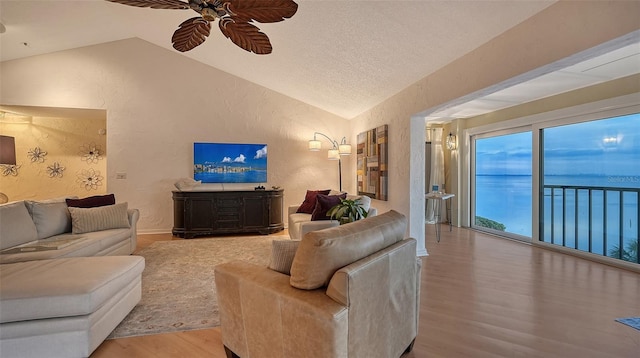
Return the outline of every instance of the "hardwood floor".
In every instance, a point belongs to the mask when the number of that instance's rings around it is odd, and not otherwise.
[[[413,351],[404,358],[431,357],[640,357],[640,331],[614,321],[617,317],[640,316],[640,274],[465,229],[443,230],[441,242],[435,242],[434,226],[427,225],[427,248],[430,256],[423,258],[419,332]],[[219,328],[204,330],[107,340],[95,351],[92,357],[225,357]],[[177,239],[167,235],[139,235],[139,247],[144,247],[155,241]]]

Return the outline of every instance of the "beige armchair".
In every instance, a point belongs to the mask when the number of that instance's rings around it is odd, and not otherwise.
[[[298,205],[293,205],[288,207],[288,229],[289,235],[292,240],[301,240],[307,232],[320,230],[332,227],[336,227],[340,225],[339,221],[335,220],[327,220],[311,221],[311,214],[303,213],[297,213]],[[347,195],[347,199],[351,199],[360,198],[363,206],[367,212],[367,217],[371,217],[377,215],[377,209],[371,206],[371,199],[366,196]]]
[[[252,358],[289,357],[322,358],[343,357],[398,357],[412,349],[418,327],[418,311],[421,261],[416,257],[416,242],[413,238],[404,239],[406,218],[394,210],[381,215],[341,226],[308,233],[300,242],[292,262],[290,276],[258,265],[237,261],[218,265],[215,270],[223,342],[228,357]]]

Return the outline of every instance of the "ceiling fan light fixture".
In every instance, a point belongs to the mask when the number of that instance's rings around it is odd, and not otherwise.
[[[203,18],[204,19],[208,21],[214,21],[218,16],[217,12],[214,10],[210,8],[207,7],[202,9],[201,14]]]
[[[269,38],[252,22],[263,23],[270,23],[279,22],[292,17],[297,12],[298,4],[292,0],[254,0],[250,1],[240,0],[189,0],[185,2],[181,0],[105,0],[112,2],[130,6],[158,9],[192,10],[198,13],[201,17],[188,19],[182,23],[172,36],[173,47],[180,52],[189,51],[203,43],[210,34],[211,22],[220,19],[219,28],[222,33],[236,45],[244,50],[258,54],[268,54],[272,52],[272,48]]]

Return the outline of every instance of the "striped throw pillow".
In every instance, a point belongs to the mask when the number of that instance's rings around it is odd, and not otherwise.
[[[79,234],[110,229],[123,228],[129,228],[130,226],[127,213],[128,203],[122,203],[104,206],[89,208],[84,208],[68,207],[71,216],[72,228],[72,234]]]
[[[290,276],[290,269],[300,241],[288,240],[273,240],[272,243],[272,249],[270,262],[268,267],[273,270]]]

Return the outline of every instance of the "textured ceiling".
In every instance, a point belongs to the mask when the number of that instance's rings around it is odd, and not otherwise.
[[[622,45],[622,47],[610,50],[607,48],[603,49],[604,53],[595,55],[586,59],[551,72],[496,91],[458,104],[445,104],[440,108],[434,108],[425,115],[427,122],[438,123],[447,122],[454,118],[468,118],[488,113],[577,89],[586,87],[640,73],[640,30],[636,32],[626,40],[615,40],[615,46]],[[587,52],[597,52],[599,49],[592,49]],[[573,59],[566,59],[562,62],[571,62]]]
[[[220,33],[215,25],[206,43],[183,55],[346,118],[352,118],[376,105],[417,81],[467,53],[551,5],[554,1],[330,1],[297,0],[299,7],[296,16],[279,23],[257,25],[270,37],[274,53],[262,56],[249,53],[235,46]],[[132,7],[100,0],[66,1],[1,0],[0,5],[0,20],[6,27],[6,32],[0,35],[1,60],[4,61],[133,37],[137,37],[173,51],[170,40],[174,31],[181,22],[196,15],[192,10],[160,10]]]

